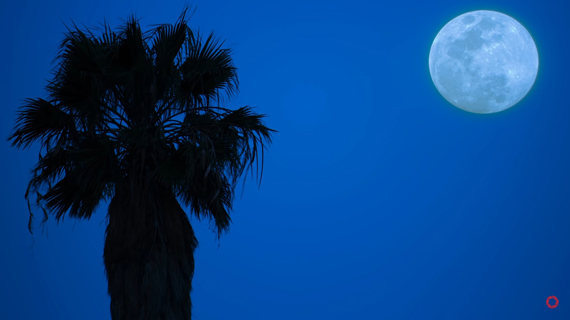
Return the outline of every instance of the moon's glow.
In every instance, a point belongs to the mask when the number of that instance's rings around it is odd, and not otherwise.
[[[429,57],[429,66],[431,77],[436,87],[443,97],[458,108],[475,113],[495,113],[511,107],[524,98],[534,84],[538,70],[538,54],[536,46],[529,32],[518,22],[512,18],[499,12],[482,10],[465,13],[453,19],[440,30],[432,44]]]

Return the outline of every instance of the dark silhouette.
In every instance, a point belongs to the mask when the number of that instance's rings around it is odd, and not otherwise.
[[[133,15],[115,34],[105,22],[102,37],[95,37],[91,31],[68,30],[60,47],[59,62],[53,79],[47,86],[49,99],[27,99],[19,111],[14,131],[8,138],[16,148],[26,148],[36,141],[41,141],[40,158],[35,167],[25,195],[29,205],[29,195],[35,193],[46,220],[50,211],[58,221],[67,213],[69,217],[89,219],[100,202],[109,199],[108,222],[103,256],[111,302],[111,315],[114,320],[164,320],[191,319],[191,285],[194,269],[193,254],[197,241],[186,213],[178,203],[179,198],[197,218],[208,217],[212,221],[218,236],[227,231],[231,221],[229,214],[237,180],[259,160],[257,151],[261,151],[262,172],[264,143],[271,143],[271,132],[278,132],[264,126],[261,120],[265,115],[253,114],[248,106],[233,110],[218,107],[224,93],[228,98],[237,92],[238,80],[229,51],[211,34],[205,39],[188,27],[185,18],[188,5],[175,25],[160,25],[148,33],[142,33],[138,22]],[[33,213],[30,208],[29,229],[31,233]]]

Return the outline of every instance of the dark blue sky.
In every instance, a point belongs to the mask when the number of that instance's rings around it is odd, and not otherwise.
[[[570,319],[570,169],[569,59],[570,6],[563,0],[461,1],[454,0],[368,1],[207,1],[192,2],[199,7],[188,24],[205,32],[214,31],[233,47],[242,93],[226,107],[254,106],[256,112],[267,114],[266,124],[278,131],[267,153],[261,188],[249,175],[242,199],[237,188],[231,230],[218,242],[206,223],[191,219],[199,240],[192,296],[194,320],[257,319]],[[94,27],[106,18],[114,28],[133,11],[141,19],[141,27],[147,31],[152,24],[176,22],[185,1],[58,1],[1,1],[0,8],[2,37],[0,91],[3,101],[1,112],[2,179],[0,194],[4,207],[0,216],[0,276],[0,319],[111,319],[102,257],[107,203],[88,221],[66,220],[58,225],[52,216],[47,225],[48,237],[36,220],[33,240],[27,229],[28,213],[24,193],[40,146],[21,152],[5,142],[14,125],[15,113],[24,98],[45,97],[45,88],[66,23]],[[494,10],[509,15],[525,26],[537,44],[541,64],[535,85],[521,103],[501,113],[484,115],[467,113],[449,104],[438,92],[429,77],[428,58],[431,43],[441,28],[454,17],[472,10]],[[559,307],[549,310],[545,299],[552,294],[559,298]]]

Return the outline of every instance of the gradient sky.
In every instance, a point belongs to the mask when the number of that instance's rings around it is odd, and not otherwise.
[[[232,47],[241,85],[239,97],[224,106],[231,108],[249,105],[267,116],[264,123],[278,131],[267,152],[261,187],[248,175],[243,197],[237,188],[231,230],[218,241],[206,223],[191,219],[201,246],[195,251],[196,265],[192,296],[194,320],[371,319],[570,319],[570,196],[570,111],[568,102],[570,35],[569,3],[561,0],[312,1],[231,1],[203,0],[190,3],[198,6],[188,25],[208,33],[212,30]],[[66,23],[95,27],[106,18],[114,29],[133,12],[146,32],[153,24],[176,22],[185,1],[21,1],[0,1],[1,59],[3,73],[0,77],[2,147],[0,194],[4,207],[0,216],[0,277],[0,319],[111,319],[102,257],[107,203],[101,205],[90,221],[65,220],[58,225],[51,216],[42,235],[39,214],[33,238],[27,230],[28,212],[24,194],[40,146],[23,151],[11,147],[6,140],[14,125],[16,111],[25,98],[46,97],[44,91]],[[428,58],[431,43],[441,28],[454,17],[473,10],[496,10],[517,19],[531,33],[539,49],[540,69],[533,89],[519,104],[503,112],[487,115],[469,114],[449,104],[438,92],[429,77]],[[560,304],[555,310],[546,307],[546,298],[556,295]]]

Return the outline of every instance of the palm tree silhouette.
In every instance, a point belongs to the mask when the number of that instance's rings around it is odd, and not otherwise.
[[[111,302],[111,315],[113,320],[147,319],[191,319],[191,285],[194,269],[193,253],[198,244],[186,213],[179,204],[178,199],[198,218],[209,217],[219,237],[230,226],[230,215],[236,182],[259,158],[260,150],[263,173],[264,140],[271,144],[271,133],[278,131],[265,127],[261,120],[265,116],[254,114],[248,106],[233,111],[219,106],[225,96],[232,97],[238,90],[237,74],[228,50],[211,34],[205,39],[188,27],[185,18],[190,7],[186,6],[176,24],[163,24],[146,33],[142,33],[137,19],[132,15],[116,34],[105,22],[102,37],[95,37],[91,31],[68,30],[61,45],[54,79],[46,86],[50,99],[27,99],[20,108],[14,130],[8,138],[16,148],[26,148],[36,141],[41,141],[40,157],[26,191],[30,217],[28,227],[32,234],[32,214],[29,196],[34,193],[47,221],[49,211],[58,221],[65,215],[79,219],[89,219],[101,201],[110,199],[103,257]]]

